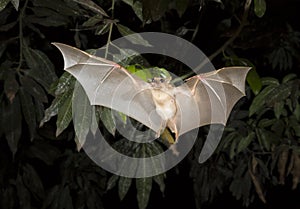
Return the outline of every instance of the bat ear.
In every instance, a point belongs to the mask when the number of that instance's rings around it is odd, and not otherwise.
[[[56,42],[52,43],[55,46],[60,50],[63,56],[64,60],[64,69],[66,69],[75,65],[81,62],[83,62],[89,59],[90,58],[89,54],[86,53],[74,47],[72,47],[68,45],[60,43],[54,43]]]

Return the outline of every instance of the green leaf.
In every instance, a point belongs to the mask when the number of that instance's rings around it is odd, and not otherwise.
[[[279,102],[284,100],[288,97],[290,96],[292,89],[292,85],[287,84],[283,84],[274,89],[271,93],[267,95],[265,99],[266,99],[266,103],[269,105],[275,105],[276,102]]]
[[[132,0],[122,0],[122,1],[131,6],[133,10],[137,16],[141,21],[143,21],[143,17],[142,4],[140,1]]]
[[[258,111],[263,108],[265,104],[267,101],[268,96],[274,91],[274,87],[275,86],[271,85],[263,89],[253,100],[251,105],[249,109],[249,116],[251,116]]]
[[[110,27],[109,28],[110,24],[103,24],[101,25],[96,28],[95,35],[102,35],[108,32]]]
[[[116,175],[112,175],[109,179],[107,183],[107,190],[111,190],[114,186],[115,187],[117,182],[120,177],[121,176]]]
[[[272,131],[278,136],[282,136],[282,134],[286,128],[285,124],[284,124],[283,120],[275,119],[275,120],[271,128]]]
[[[285,76],[284,77],[282,80],[282,82],[283,84],[288,82],[289,81],[293,80],[293,79],[297,78],[297,75],[293,73],[289,74]]]
[[[76,135],[78,140],[77,144],[77,148],[79,151],[84,144],[86,140],[86,138],[89,132],[92,120],[92,106],[91,106],[88,98],[84,90],[81,85],[78,82],[75,86],[72,100],[73,104],[72,108],[74,108],[73,111],[73,122]]]
[[[58,13],[54,10],[49,8],[36,6],[29,9],[34,13],[34,16],[39,17],[49,17],[58,15],[62,15]]]
[[[122,177],[119,178],[118,187],[118,192],[120,200],[123,200],[125,196],[129,190],[130,187],[132,183],[132,178]]]
[[[52,103],[49,108],[46,109],[45,112],[44,118],[41,120],[40,125],[41,126],[42,126],[47,122],[54,116],[58,114],[59,109],[61,109],[65,101],[72,98],[72,91],[68,91],[63,94],[59,96],[56,97],[52,102]]]
[[[278,120],[274,118],[272,119],[270,119],[264,118],[260,120],[258,124],[258,127],[261,128],[265,128],[270,126],[274,124],[274,123]]]
[[[63,15],[68,16],[79,16],[80,14],[80,10],[77,5],[77,4],[72,1],[51,0],[50,0],[34,0],[32,4],[36,7],[48,8],[60,14],[63,13]]]
[[[230,148],[229,155],[230,159],[233,159],[234,157],[237,153],[236,152],[236,148],[238,140],[238,138],[235,138],[232,142]]]
[[[165,189],[165,181],[164,183],[165,176],[164,174],[160,174],[155,176],[154,175],[153,179],[159,186],[161,193],[164,193]]]
[[[20,105],[20,101],[18,96],[16,96],[11,104],[5,105],[3,101],[2,103],[2,107],[1,108],[3,109],[2,116],[2,125],[4,125],[3,130],[7,140],[8,145],[13,155],[14,156],[17,151],[18,145],[19,140],[21,135],[22,126],[21,121],[22,123],[22,118]]]
[[[137,75],[136,76],[147,82],[149,80],[147,79],[153,78],[153,77],[149,71],[147,70],[139,70],[131,74]]]
[[[48,91],[49,91],[51,83],[53,83],[57,78],[57,77],[54,71],[54,66],[47,56],[42,52],[38,50],[34,50],[28,47],[29,46],[24,46],[23,51],[24,56],[27,64],[31,70],[29,72],[28,70],[28,75],[34,79],[39,83]]]
[[[271,132],[264,129],[257,128],[256,131],[256,135],[258,139],[260,144],[265,150],[270,151],[271,146],[271,142],[274,140],[276,140],[276,137],[273,136],[275,135],[271,133]]]
[[[16,93],[18,92],[19,86],[19,85],[15,78],[15,72],[8,70],[7,73],[6,78],[4,82],[4,92],[11,103],[15,97]]]
[[[10,1],[11,0],[1,0],[0,3],[0,12],[4,9],[5,9],[7,5]]]
[[[101,23],[103,19],[102,16],[98,15],[96,15],[89,18],[89,19],[82,24],[82,26],[87,27],[92,27],[100,23],[100,21]]]
[[[239,137],[239,134],[235,131],[232,132],[227,135],[226,136],[224,139],[222,139],[220,146],[222,146],[224,149],[228,147],[233,140],[238,137]]]
[[[34,97],[38,100],[42,102],[46,102],[47,104],[48,100],[47,95],[45,93],[42,87],[32,79],[30,77],[26,76],[21,76],[20,79],[21,84],[25,91]]]
[[[58,96],[64,93],[74,89],[74,87],[76,80],[70,73],[66,72],[64,72],[62,76],[59,78],[58,82],[55,87],[51,88],[51,92],[53,93],[54,91],[54,95]]]
[[[34,15],[30,15],[26,16],[26,21],[27,21],[33,24],[37,24],[42,26],[51,27],[55,27],[64,26],[68,24],[69,24],[70,20],[67,16],[64,16],[58,13],[56,15],[43,17],[38,17]]]
[[[11,2],[16,10],[18,11],[19,7],[19,0],[11,0]]]
[[[189,5],[190,0],[175,0],[175,8],[180,17],[182,17],[182,16],[185,12],[187,8]]]
[[[101,107],[100,114],[99,116],[105,127],[108,131],[110,133],[114,136],[116,131],[116,124],[115,120],[111,111],[113,110],[110,109],[105,107]]]
[[[76,2],[90,9],[90,10],[102,15],[108,17],[107,13],[98,5],[96,4],[91,0],[73,0]]]
[[[137,198],[139,209],[146,209],[149,200],[150,194],[152,187],[152,177],[147,177],[149,178],[137,178],[136,180]]]
[[[268,58],[269,58],[269,62],[272,64],[272,68],[274,69],[277,67],[279,67],[279,69],[284,70],[291,69],[293,64],[293,56],[292,52],[289,47],[285,46],[282,46],[282,44],[277,47],[273,49]]]
[[[143,148],[144,153],[142,152],[140,152],[142,158],[156,156],[164,152],[164,151],[161,146],[161,145],[155,142],[151,143],[148,143],[143,145],[144,150]],[[164,169],[163,166],[166,163],[164,158],[151,158],[151,164],[146,165],[148,166],[147,169],[155,170],[153,171],[156,173],[160,173],[159,171],[163,170]]]
[[[141,45],[149,47],[151,47],[151,46],[147,40],[143,39],[143,38],[140,34],[136,33],[127,27],[123,25],[119,24],[117,24],[118,31],[120,32],[122,36],[123,36],[129,41],[134,44]],[[130,35],[132,36],[127,36]]]
[[[254,0],[254,11],[257,17],[261,18],[265,13],[266,11],[266,4],[265,0]]]
[[[256,71],[257,70],[251,69],[248,74],[247,77],[247,81],[251,89],[256,96],[260,91],[262,87],[262,83],[260,78]]]
[[[294,112],[294,114],[297,120],[300,121],[300,104],[298,103],[297,102]]]
[[[237,149],[237,153],[239,153],[246,148],[247,148],[254,138],[255,137],[255,133],[253,132],[251,132],[251,133],[247,135],[248,136],[242,138],[238,144]]]
[[[72,120],[72,94],[71,94],[64,100],[62,105],[58,110],[58,115],[56,124],[57,128],[56,132],[56,136],[60,135],[68,126]]]
[[[280,83],[279,83],[278,79],[271,77],[265,77],[261,78],[262,85],[264,86],[268,86],[272,85],[275,86],[279,86]]]
[[[131,49],[124,48],[120,49],[119,47],[119,53],[115,53],[111,56],[113,56],[113,61],[120,64],[126,68],[127,70],[128,66],[132,73],[137,71],[140,70],[144,70],[144,67],[142,66],[149,66],[149,64],[145,58],[139,53],[138,52]]]
[[[275,102],[274,107],[274,113],[276,118],[279,119],[282,114],[282,113],[285,109],[284,108],[284,101],[278,101],[280,102]]]
[[[33,140],[36,132],[36,125],[37,127],[36,120],[35,107],[33,101],[32,102],[32,97],[30,94],[26,93],[23,87],[21,87],[19,93],[20,93],[21,105],[24,118],[29,128],[29,130],[31,137],[31,141]]]

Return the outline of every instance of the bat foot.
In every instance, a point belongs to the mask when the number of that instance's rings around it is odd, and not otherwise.
[[[159,138],[161,135],[161,131],[157,132],[156,131],[155,138],[155,139]]]
[[[169,145],[171,146],[169,147],[174,155],[177,156],[179,156],[180,153],[177,149],[176,144],[171,144],[173,145]]]

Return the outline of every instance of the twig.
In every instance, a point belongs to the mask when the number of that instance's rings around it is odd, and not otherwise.
[[[241,32],[243,28],[247,23],[247,21],[249,10],[252,0],[247,0],[245,3],[244,8],[244,12],[241,21],[240,25],[236,31],[231,38],[224,43],[221,47],[208,57],[210,59],[208,60],[213,60],[218,54],[222,52],[238,37]]]
[[[241,32],[243,28],[247,23],[247,20],[249,12],[250,7],[252,0],[246,0],[244,7],[244,11],[240,24],[238,28],[230,39],[229,39],[218,49],[212,54],[208,57],[200,64],[193,70],[197,72],[200,69],[206,64],[210,61],[211,61],[218,55],[222,52],[238,37]],[[181,79],[183,80],[193,75],[195,73],[193,72],[187,74],[182,76]]]
[[[114,25],[113,21],[109,23],[110,25],[108,37],[105,50],[105,58],[107,58],[109,47],[111,41],[111,37],[113,26]],[[112,0],[112,4],[111,9],[112,10],[111,13],[111,19],[115,18],[114,17],[114,8],[115,0]]]
[[[20,12],[19,19],[19,54],[20,52],[19,59],[19,63],[17,69],[18,74],[22,66],[23,58],[23,23],[22,18],[23,20],[24,15],[28,2],[28,0],[26,0],[23,7]]]

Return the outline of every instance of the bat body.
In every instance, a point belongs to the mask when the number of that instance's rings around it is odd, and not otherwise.
[[[225,124],[234,105],[241,97],[245,95],[245,79],[250,67],[227,67],[216,71],[194,76],[186,80],[185,83],[179,86],[175,86],[170,83],[170,79],[155,78],[149,83],[142,80],[114,62],[98,57],[90,55],[80,50],[70,46],[58,43],[53,43],[63,54],[65,64],[64,69],[73,75],[82,85],[92,105],[101,105],[121,112],[137,120],[157,133],[157,137],[167,127],[174,133],[176,139],[181,135],[195,128],[205,125],[214,123]]]

